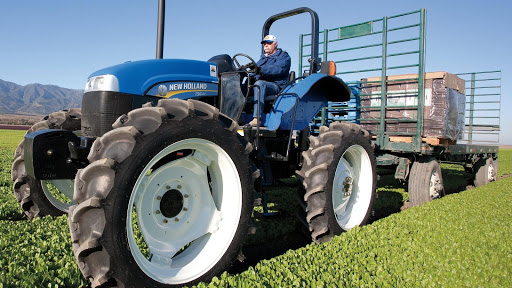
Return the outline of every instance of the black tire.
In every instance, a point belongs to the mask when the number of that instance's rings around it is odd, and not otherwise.
[[[494,160],[491,158],[481,158],[475,165],[474,182],[474,186],[477,187],[485,185],[491,182],[496,181],[497,170],[498,164],[498,159]]]
[[[412,206],[418,206],[444,196],[444,188],[441,167],[435,158],[430,156],[422,156],[413,162],[410,172],[408,186],[409,199]]]
[[[329,128],[322,126],[318,137],[310,136],[310,148],[302,154],[304,159],[302,169],[296,173],[302,178],[305,189],[304,199],[307,204],[305,211],[307,215],[306,222],[311,233],[312,240],[316,243],[324,242],[354,227],[366,224],[372,212],[373,201],[375,197],[376,181],[376,166],[374,153],[368,132],[364,130],[357,124],[340,122],[331,123]],[[342,187],[345,183],[340,180],[352,179],[352,184],[346,182],[346,190]],[[337,174],[338,165],[340,169]]]
[[[15,150],[14,159],[11,171],[11,177],[14,182],[13,186],[14,194],[22,209],[29,219],[46,216],[59,216],[67,213],[67,205],[59,205],[60,200],[54,199],[50,201],[43,190],[41,182],[26,174],[24,159],[24,140],[22,140]],[[73,131],[80,130],[81,116],[81,110],[77,108],[55,112],[47,116],[41,121],[33,125],[27,132],[27,134],[44,129],[63,129]],[[54,203],[58,203],[56,206]]]
[[[253,147],[237,134],[238,125],[211,105],[192,100],[166,99],[159,101],[158,106],[140,108],[120,117],[114,124],[114,129],[95,141],[88,157],[91,164],[77,173],[74,199],[78,204],[70,209],[69,222],[74,253],[82,274],[91,281],[92,287],[179,287],[209,280],[227,269],[238,256],[250,225],[254,191],[253,185],[254,177],[259,171],[252,172],[248,155]],[[197,232],[204,221],[197,222],[188,216],[208,208],[192,209],[203,195],[209,195],[211,203],[224,214],[217,222],[208,218],[210,226],[216,227],[210,236],[203,236],[183,246],[182,239],[171,235],[189,235]],[[182,169],[190,157],[197,155],[206,167],[207,172],[193,181],[186,181],[188,175],[172,173],[173,169]],[[213,160],[199,147],[202,143],[210,145],[218,152],[218,160]],[[219,170],[226,179],[237,174],[238,185],[218,184],[225,180],[218,177]],[[212,242],[217,233],[224,233],[232,228],[232,235],[221,241]],[[158,233],[170,232],[160,246],[153,245]],[[239,204],[227,206],[230,191],[237,191],[233,197],[239,197]],[[196,183],[209,182],[210,189],[187,189]],[[184,266],[176,271],[176,275],[165,278],[164,274],[174,270],[170,263]],[[134,216],[142,232],[141,238],[137,238]],[[163,205],[166,196],[179,200],[170,201],[174,205]],[[140,246],[140,239],[155,253],[144,252],[144,246]],[[195,272],[185,277],[179,273],[188,269]],[[147,199],[153,199],[152,205],[139,204]],[[204,251],[216,255],[205,260]],[[204,241],[206,246],[201,251],[197,249]],[[235,174],[223,174],[223,171],[236,171]],[[161,269],[163,262],[171,268]],[[181,246],[184,251],[174,254]],[[221,165],[221,160],[232,165]],[[146,185],[153,188],[145,190]],[[229,213],[240,216],[231,217]],[[216,250],[211,248],[221,246]]]

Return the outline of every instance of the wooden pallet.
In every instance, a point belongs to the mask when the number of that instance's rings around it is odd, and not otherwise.
[[[422,142],[430,145],[437,146],[441,146],[454,145],[456,144],[456,140],[447,139],[443,138],[422,138]],[[412,143],[413,139],[412,137],[404,136],[390,136],[389,138],[390,142],[408,143]],[[371,138],[376,139],[376,135]]]

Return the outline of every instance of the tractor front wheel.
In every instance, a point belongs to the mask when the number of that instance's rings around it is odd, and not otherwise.
[[[160,101],[157,107],[146,107],[134,110],[118,119],[114,129],[95,141],[88,158],[91,164],[78,172],[76,178],[77,187],[74,197],[78,204],[71,208],[69,221],[74,253],[84,277],[91,279],[92,287],[105,286],[134,287],[159,287],[190,286],[201,281],[207,281],[226,270],[237,257],[248,230],[252,211],[253,181],[248,155],[253,147],[236,133],[238,127],[235,122],[223,115],[217,109],[202,102],[165,99]]]
[[[13,186],[14,194],[22,209],[29,219],[46,216],[59,216],[67,213],[72,201],[73,191],[73,180],[68,179],[54,180],[46,180],[38,181],[27,174],[25,169],[24,152],[24,140],[22,140],[15,151],[14,159],[11,172],[11,177],[14,182]],[[72,131],[80,130],[81,120],[81,110],[76,108],[52,113],[39,122],[32,126],[27,132],[27,134],[40,130],[47,129],[62,129]]]

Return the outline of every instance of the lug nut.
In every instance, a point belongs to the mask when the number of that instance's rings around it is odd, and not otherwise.
[[[163,223],[168,223],[168,221],[169,220],[165,219],[164,218]]]
[[[161,200],[162,197],[161,196],[157,196],[157,200]]]
[[[181,189],[182,187],[183,186],[179,185],[178,184],[177,189]]]
[[[175,218],[174,220],[175,222],[179,222],[179,218]]]
[[[188,211],[188,208],[184,207],[183,210],[184,211]]]
[[[160,214],[161,213],[159,209],[158,211],[157,209],[156,214]]]
[[[188,198],[190,196],[188,194],[184,194],[184,198]]]
[[[47,154],[48,156],[52,156],[53,154],[53,150],[49,149],[48,151],[47,149]]]
[[[167,191],[168,190],[171,188],[168,184],[166,187]]]
[[[71,164],[72,163],[72,159],[71,158],[67,158],[66,161],[67,164]]]

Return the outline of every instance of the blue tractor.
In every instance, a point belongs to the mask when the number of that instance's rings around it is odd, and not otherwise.
[[[278,179],[294,176],[302,181],[301,197],[304,219],[313,241],[319,243],[352,228],[366,223],[371,213],[376,181],[374,152],[368,133],[355,123],[335,122],[321,128],[314,136],[309,125],[320,110],[331,101],[340,102],[350,100],[350,88],[335,75],[333,62],[320,62],[318,55],[318,15],[309,8],[300,8],[272,16],[264,24],[262,35],[267,35],[274,21],[302,13],[310,13],[312,21],[312,38],[310,67],[305,76],[296,80],[291,72],[289,85],[278,94],[267,96],[265,109],[259,112],[262,126],[255,127],[246,125],[252,117],[247,95],[253,86],[250,75],[255,72],[255,62],[244,54],[215,56],[208,61],[162,59],[164,1],[160,1],[157,59],[125,63],[97,71],[88,78],[81,108],[53,113],[32,127],[16,151],[12,172],[15,195],[29,218],[69,213],[69,224],[75,257],[82,274],[91,281],[92,287],[171,287],[189,285],[208,280],[226,270],[241,253],[242,243],[252,228],[251,215],[254,205],[261,205],[261,193]],[[244,56],[248,65],[238,64]],[[55,197],[55,190],[67,197]]]

